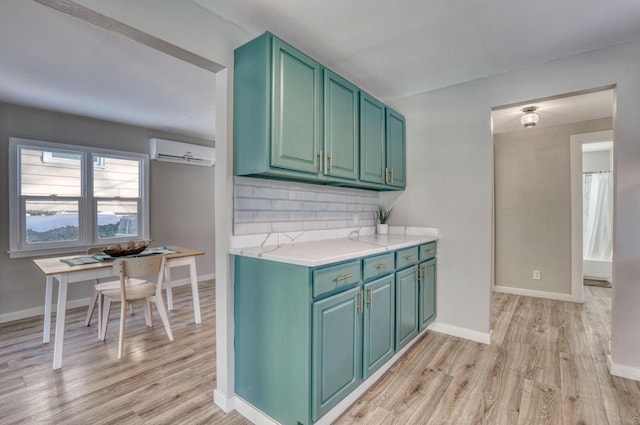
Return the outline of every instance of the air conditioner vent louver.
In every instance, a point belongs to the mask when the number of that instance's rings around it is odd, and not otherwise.
[[[155,138],[150,139],[150,153],[151,159],[165,162],[169,162],[183,164],[205,166],[213,166],[215,163],[215,149],[210,147],[179,142]]]

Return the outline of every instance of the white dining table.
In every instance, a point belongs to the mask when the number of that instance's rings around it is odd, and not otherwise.
[[[45,284],[46,288],[45,293],[43,343],[50,343],[53,286],[54,281],[58,281],[58,289],[57,310],[54,339],[53,370],[62,368],[65,322],[68,284],[76,282],[89,282],[97,279],[113,277],[112,262],[101,262],[71,266],[60,260],[75,258],[79,255],[36,259],[32,261],[46,276]],[[201,323],[201,318],[195,257],[204,255],[204,252],[176,246],[167,246],[171,249],[178,252],[166,254],[165,277],[168,309],[173,311],[173,301],[170,276],[170,269],[175,267],[188,266],[189,270],[195,323]]]

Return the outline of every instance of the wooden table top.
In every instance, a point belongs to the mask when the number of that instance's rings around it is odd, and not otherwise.
[[[37,267],[46,275],[52,275],[72,273],[108,268],[112,267],[112,261],[95,263],[73,266],[71,266],[61,261],[62,259],[82,257],[84,254],[75,254],[77,255],[45,258],[37,259],[33,260]],[[174,259],[187,257],[204,255],[204,252],[177,246],[168,246],[166,247],[180,252],[165,255],[167,259]]]

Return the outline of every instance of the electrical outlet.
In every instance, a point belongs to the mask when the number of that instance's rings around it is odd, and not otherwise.
[[[540,280],[541,278],[540,271],[538,270],[533,270],[533,279],[536,280]]]
[[[358,226],[359,222],[359,220],[358,213],[353,213],[353,226]]]

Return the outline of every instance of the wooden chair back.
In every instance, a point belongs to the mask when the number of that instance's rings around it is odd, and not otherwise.
[[[120,286],[123,299],[126,299],[126,279],[130,277],[145,277],[157,273],[156,292],[162,290],[162,287],[165,262],[165,255],[151,255],[151,256],[127,258],[120,258],[114,261],[112,270],[113,274],[120,277]]]
[[[127,258],[120,258],[114,261],[113,266],[113,274],[122,277],[139,277],[148,276],[162,271],[164,267],[164,256],[160,255],[151,255],[151,256]]]

